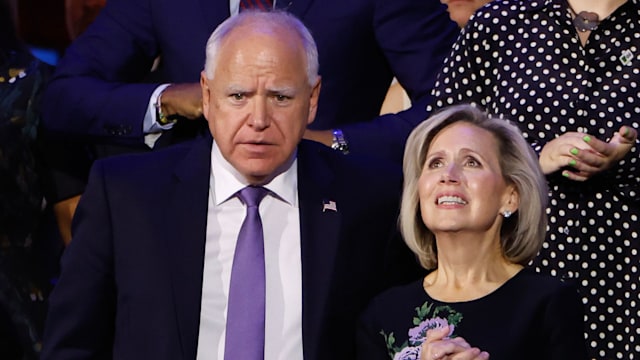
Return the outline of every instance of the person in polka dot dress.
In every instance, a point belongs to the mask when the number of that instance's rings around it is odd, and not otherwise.
[[[640,148],[637,137],[640,120],[640,0],[543,0],[537,1],[497,0],[479,10],[463,30],[443,68],[434,90],[435,100],[429,111],[458,103],[470,103],[518,124],[524,135],[539,155],[540,163],[549,181],[550,195],[548,234],[542,250],[532,265],[538,271],[578,283],[585,308],[585,336],[591,359],[640,359]]]

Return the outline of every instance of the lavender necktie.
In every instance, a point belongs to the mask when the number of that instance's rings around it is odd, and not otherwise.
[[[273,0],[241,0],[240,3],[240,11],[251,9],[262,10],[262,11],[271,10],[273,9]]]
[[[225,360],[247,360],[264,359],[265,315],[265,277],[264,244],[262,224],[258,209],[260,202],[268,192],[264,187],[249,186],[238,192],[237,196],[246,206],[246,216],[239,233],[232,267],[228,303],[225,348]]]

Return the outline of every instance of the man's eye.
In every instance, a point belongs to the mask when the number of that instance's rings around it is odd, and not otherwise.
[[[240,100],[244,99],[244,95],[240,93],[235,93],[237,94],[232,94],[231,97],[235,100]]]
[[[289,99],[289,97],[284,95],[275,95],[274,97],[277,102],[281,102],[285,101]]]

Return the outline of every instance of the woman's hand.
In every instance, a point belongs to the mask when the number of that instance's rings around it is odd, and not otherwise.
[[[577,132],[566,133],[551,141],[544,146],[540,154],[539,162],[544,173],[549,174],[566,167],[574,170],[564,170],[562,175],[572,180],[579,181],[584,181],[597,174],[611,167],[623,158],[631,149],[635,143],[637,136],[637,131],[629,126],[623,126],[612,138],[608,143],[586,134]]]
[[[434,360],[438,359],[447,360],[485,360],[489,359],[489,354],[475,347],[471,347],[464,338],[460,337],[452,338],[447,337],[451,331],[450,326],[428,330],[426,334],[426,338],[422,346],[420,360]]]

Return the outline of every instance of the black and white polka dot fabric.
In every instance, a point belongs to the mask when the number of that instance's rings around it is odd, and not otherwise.
[[[527,139],[538,152],[549,141],[562,133],[577,131],[587,133],[602,140],[608,140],[624,125],[640,128],[640,0],[628,1],[607,18],[592,32],[586,46],[581,45],[565,0],[529,1],[505,1],[491,2],[480,10],[462,32],[445,65],[434,90],[435,102],[431,110],[458,103],[474,103],[492,113],[517,122]],[[534,264],[535,270],[578,282],[585,306],[585,323],[587,344],[592,359],[640,359],[640,147],[637,140],[634,148],[613,168],[583,183],[568,180],[556,173],[548,177],[550,186],[549,231],[543,249]]]

